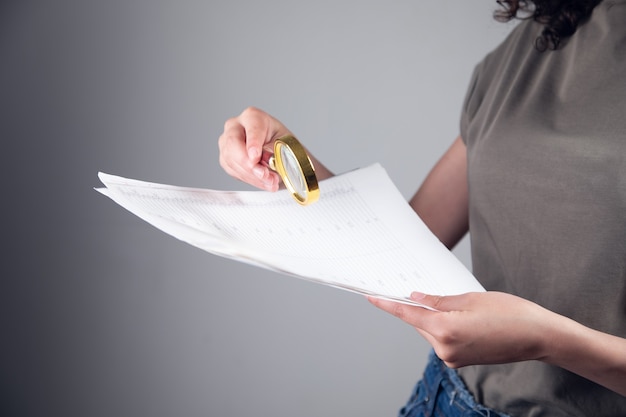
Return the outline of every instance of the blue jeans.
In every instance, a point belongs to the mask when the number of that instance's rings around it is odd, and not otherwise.
[[[400,417],[511,417],[506,414],[495,411],[477,403],[456,372],[445,365],[432,351],[422,379],[418,382],[408,402],[400,411],[398,415]]]

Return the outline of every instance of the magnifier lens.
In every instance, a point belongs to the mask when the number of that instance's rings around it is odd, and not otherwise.
[[[318,200],[320,192],[314,168],[304,148],[295,137],[287,135],[275,140],[273,147],[274,152],[267,162],[268,166],[279,174],[285,185],[289,190],[296,201],[302,205],[308,205]]]
[[[308,191],[304,176],[300,168],[297,158],[291,149],[287,146],[284,145],[280,147],[281,158],[287,179],[290,182],[292,190],[301,198],[306,200]]]

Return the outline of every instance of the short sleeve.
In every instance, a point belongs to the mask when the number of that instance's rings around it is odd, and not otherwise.
[[[476,112],[480,100],[477,96],[476,89],[478,82],[480,72],[481,64],[479,64],[474,68],[463,103],[460,121],[460,134],[465,144],[467,144],[468,133],[468,127],[472,120],[472,119]]]

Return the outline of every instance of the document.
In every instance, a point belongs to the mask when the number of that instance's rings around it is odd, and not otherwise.
[[[134,214],[167,234],[213,254],[299,278],[351,291],[410,304],[418,304],[408,298],[413,291],[437,295],[451,295],[484,290],[472,274],[434,235],[411,208],[380,164],[348,172],[320,182],[320,200],[311,205],[301,206],[295,202],[287,190],[275,192],[257,191],[224,191],[182,187],[146,182],[100,173],[99,177],[105,187],[97,190]]]

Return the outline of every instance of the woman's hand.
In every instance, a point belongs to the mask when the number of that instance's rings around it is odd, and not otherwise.
[[[253,186],[269,191],[277,191],[281,181],[279,175],[267,167],[262,161],[262,157],[264,148],[273,153],[273,141],[285,135],[293,135],[282,123],[267,113],[254,107],[249,107],[238,116],[226,121],[223,132],[219,139],[220,163],[224,170],[230,175]],[[324,166],[307,151],[309,157],[313,164],[318,181],[331,177],[333,173]]]
[[[291,133],[283,124],[264,111],[251,107],[245,110],[238,116],[227,120],[224,126],[224,131],[219,139],[220,163],[224,170],[230,175],[242,181],[262,189],[275,192],[279,187],[280,180],[278,175],[261,162],[263,148],[272,144],[275,139]]]
[[[449,366],[455,368],[469,365],[506,363],[535,359],[561,367],[593,381],[626,396],[626,339],[591,329],[573,320],[545,309],[534,303],[510,294],[495,292],[486,292],[449,296],[434,296],[414,293],[410,296],[413,300],[434,310],[368,297],[372,304],[414,326],[431,344],[440,358]]]
[[[419,307],[369,297],[369,302],[415,327],[433,347],[440,358],[449,366],[454,368],[474,364],[491,364],[513,362],[534,359],[542,359],[546,354],[546,342],[551,335],[549,330],[559,316],[531,302],[509,294],[494,292],[485,292],[442,297],[413,293],[410,297],[415,301],[436,310],[434,311]]]

